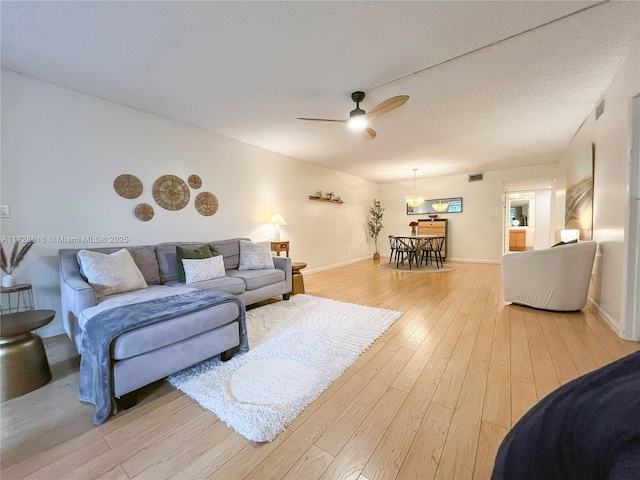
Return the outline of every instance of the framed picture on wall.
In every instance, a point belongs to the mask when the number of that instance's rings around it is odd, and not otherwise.
[[[593,237],[593,206],[594,184],[595,143],[591,143],[590,151],[579,154],[569,161],[567,165],[566,182],[565,229],[578,229],[580,232],[580,240],[591,240]]]

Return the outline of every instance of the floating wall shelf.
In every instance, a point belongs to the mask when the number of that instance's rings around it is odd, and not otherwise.
[[[341,200],[331,200],[324,198],[316,196],[311,196],[310,194],[309,199],[319,201],[327,202],[337,204],[341,204],[346,203]]]

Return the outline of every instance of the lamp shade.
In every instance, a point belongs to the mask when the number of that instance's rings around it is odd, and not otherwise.
[[[287,223],[281,215],[277,214],[276,214],[271,217],[271,218],[268,223],[270,224],[277,225],[287,225]]]
[[[580,231],[577,229],[567,229],[565,230],[561,230],[561,241],[566,242],[564,243],[574,240],[578,241],[579,239],[579,235]]]

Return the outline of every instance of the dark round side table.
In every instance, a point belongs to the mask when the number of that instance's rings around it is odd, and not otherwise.
[[[305,293],[304,283],[302,274],[300,270],[304,269],[307,265],[307,263],[301,262],[292,262],[292,290],[291,295],[301,294]]]
[[[30,310],[2,315],[0,323],[0,378],[1,382],[0,395],[0,401],[6,400],[20,396],[32,391],[46,384],[52,377],[42,339],[30,331],[43,327],[52,321],[56,312],[52,310]]]

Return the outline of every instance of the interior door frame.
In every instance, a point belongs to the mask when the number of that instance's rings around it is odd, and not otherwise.
[[[626,316],[623,325],[622,337],[629,340],[640,340],[640,94],[632,100],[633,107],[631,137],[629,196],[629,214],[626,245],[627,253],[627,285],[625,305]]]

